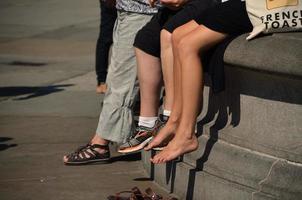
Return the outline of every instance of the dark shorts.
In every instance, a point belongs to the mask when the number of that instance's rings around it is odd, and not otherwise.
[[[207,10],[200,15],[198,15],[195,19],[196,22],[205,26],[210,29],[221,33],[225,33],[231,35],[239,35],[248,32],[252,31],[252,25],[248,17],[246,9],[245,3],[240,0],[229,0],[229,1],[219,4]]]
[[[150,22],[145,25],[137,34],[134,42],[134,46],[139,49],[147,53],[156,57],[160,57],[160,30],[164,29],[171,33],[177,28],[192,20],[197,18],[202,13],[207,9],[216,5],[215,0],[194,0],[189,2],[181,9],[176,11],[167,8],[163,8],[159,9],[158,13],[152,18]]]

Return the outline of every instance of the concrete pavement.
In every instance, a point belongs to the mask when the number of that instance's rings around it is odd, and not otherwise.
[[[96,41],[98,33],[99,9],[98,1],[64,0],[51,0],[47,1],[29,0],[25,2],[20,0],[2,0],[0,4],[0,147],[0,199],[7,200],[68,199],[103,200],[110,194],[129,189],[134,186],[138,186],[142,189],[151,187],[161,194],[167,197],[168,193],[156,185],[149,179],[142,167],[139,154],[128,156],[121,156],[113,151],[114,159],[112,164],[71,167],[62,165],[62,156],[75,149],[78,145],[85,144],[94,133],[98,121],[98,117],[101,107],[102,96],[95,94],[94,55]]]

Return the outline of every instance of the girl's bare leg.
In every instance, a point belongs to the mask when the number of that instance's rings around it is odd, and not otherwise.
[[[195,21],[192,21],[182,26],[182,29],[178,28],[173,32],[173,36],[167,30],[162,30],[161,35],[161,48],[162,56],[161,54],[163,72],[165,88],[166,92],[166,102],[165,107],[166,109],[171,107],[171,104],[173,104],[170,117],[167,123],[160,131],[157,135],[145,149],[145,150],[149,150],[160,145],[165,141],[173,136],[180,120],[182,106],[181,91],[181,73],[179,57],[175,48],[175,45],[179,43],[180,39],[194,29],[199,26]]]
[[[181,69],[181,73],[182,109],[180,122],[176,132],[175,136],[164,150],[150,160],[154,163],[163,163],[174,159],[183,154],[196,150],[198,147],[198,141],[194,133],[195,126],[197,117],[201,108],[203,85],[203,74],[202,65],[200,60],[199,51],[204,51],[218,43],[224,39],[227,35],[213,31],[204,26],[199,26],[184,37],[178,44],[177,49],[180,62]]]
[[[172,39],[172,33],[168,32],[167,30],[163,29],[161,32],[160,38],[161,54],[161,60],[163,77],[165,89],[164,109],[168,110],[172,110],[174,95],[174,84],[173,79],[174,81],[173,74],[173,60]]]

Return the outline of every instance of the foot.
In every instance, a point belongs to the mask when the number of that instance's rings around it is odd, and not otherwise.
[[[101,83],[97,86],[96,91],[96,93],[101,94],[102,94],[106,93],[107,89],[107,84],[105,83]]]
[[[101,162],[108,161],[110,158],[110,153],[108,143],[109,145],[108,141],[98,137],[96,134],[93,139],[87,144],[78,148],[77,150],[69,154],[64,156],[63,159],[64,164],[71,165],[87,164],[95,162]]]
[[[142,126],[137,127],[137,128],[133,136],[126,142],[121,145],[120,146],[118,150],[119,153],[130,153],[137,152],[141,150],[151,141],[153,137],[158,131],[161,125],[160,119],[159,121],[158,119],[155,123],[154,127],[150,128]]]
[[[168,121],[161,129],[156,135],[153,139],[148,145],[149,146],[145,147],[145,151],[146,149],[147,151],[155,148],[161,148],[167,145],[169,142],[174,136],[174,134],[178,125],[178,122],[172,122],[172,120],[168,120]]]
[[[190,137],[185,137],[182,132],[178,132],[176,135],[163,150],[163,151],[156,155],[152,158],[150,159],[154,164],[158,164],[167,162],[177,158],[178,157],[186,153],[188,153],[194,151],[198,148],[198,141],[195,135],[193,133],[193,136],[189,138]]]

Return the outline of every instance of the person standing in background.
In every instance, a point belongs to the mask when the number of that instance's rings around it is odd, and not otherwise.
[[[100,27],[99,36],[97,42],[96,49],[95,68],[97,79],[97,85],[96,92],[99,93],[105,93],[107,89],[106,81],[108,65],[108,58],[110,47],[113,41],[113,37],[112,37],[114,25],[115,21],[117,17],[117,12],[115,6],[116,1],[114,0],[99,0],[100,6]]]

